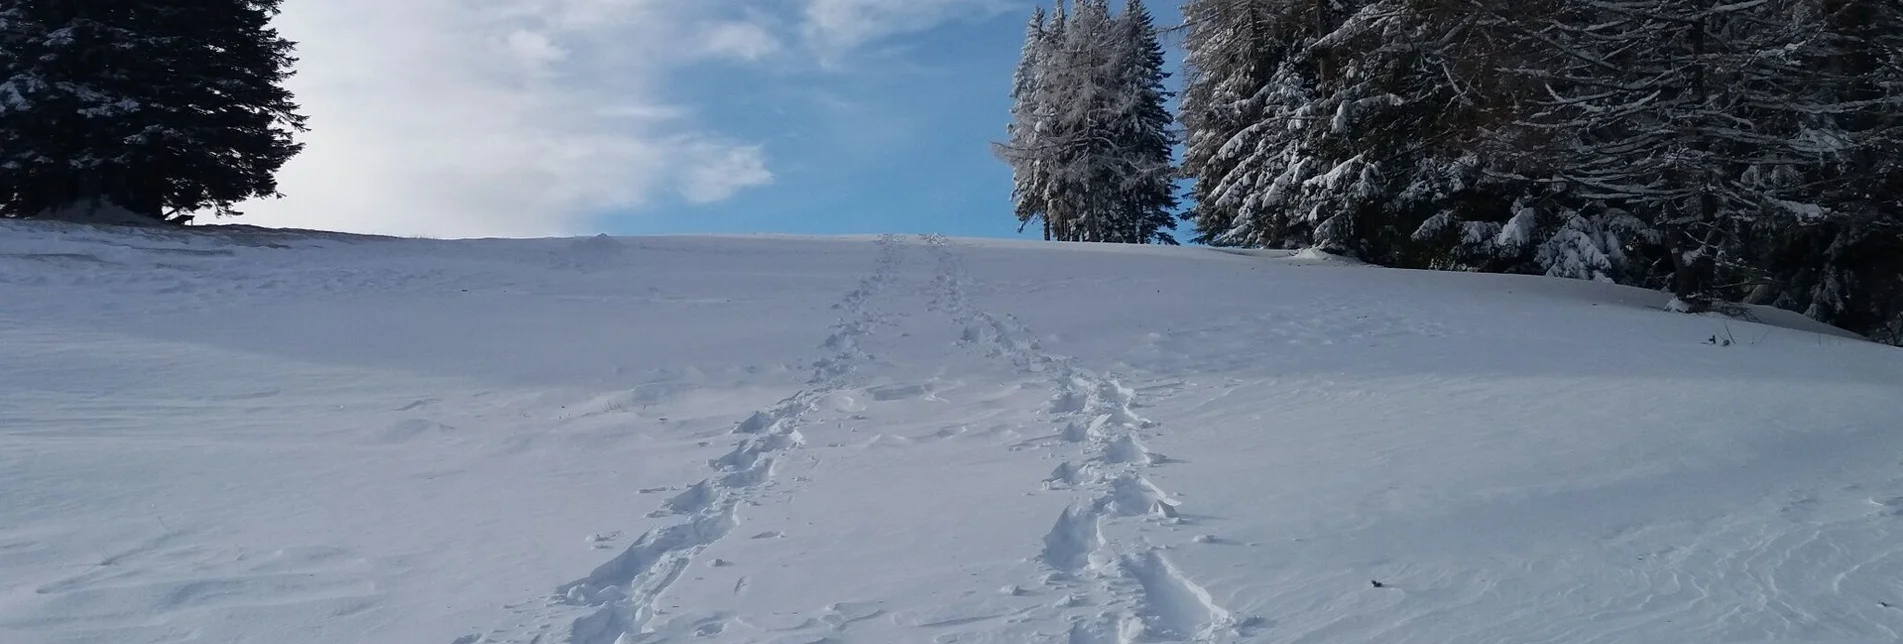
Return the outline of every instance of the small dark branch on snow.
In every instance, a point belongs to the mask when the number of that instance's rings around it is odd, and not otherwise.
[[[1736,343],[1736,339],[1727,323],[1721,333],[1714,334],[1708,338],[1705,344],[1724,347],[1729,347]]]

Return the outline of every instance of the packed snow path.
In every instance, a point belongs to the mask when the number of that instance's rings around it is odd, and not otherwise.
[[[1278,254],[898,237],[422,241],[247,230],[123,233],[0,222],[0,642],[250,642],[594,643],[683,642],[1891,642],[1903,625],[1903,352],[1826,334],[1787,315],[1765,314],[1774,326],[1664,313],[1657,293],[1560,280],[1392,271]]]
[[[1004,595],[1032,595],[1031,587],[1062,594],[1044,620],[1017,619],[1018,623],[1068,623],[1069,642],[1126,642],[1174,639],[1217,640],[1236,624],[1204,591],[1173,568],[1155,546],[1124,554],[1104,538],[1101,523],[1109,516],[1165,518],[1180,524],[1177,505],[1138,472],[1162,459],[1146,450],[1135,432],[1154,425],[1131,411],[1133,391],[1075,366],[1070,360],[1040,351],[1032,333],[1009,319],[976,309],[964,292],[972,281],[952,243],[940,235],[919,238],[934,258],[929,310],[949,316],[945,345],[952,339],[1010,363],[1024,376],[1048,378],[1054,392],[1047,411],[1063,425],[1050,437],[1025,441],[1011,447],[1084,444],[1081,465],[1066,459],[1042,485],[1087,489],[1091,496],[1062,511],[1038,558],[1051,569],[1038,584],[1004,586]],[[739,423],[733,450],[709,463],[715,475],[686,486],[649,516],[688,515],[684,522],[650,531],[586,578],[561,587],[550,602],[552,615],[528,620],[543,627],[526,634],[500,630],[463,637],[464,642],[535,642],[556,640],[565,627],[570,643],[611,644],[660,632],[650,626],[656,600],[693,560],[737,528],[737,506],[753,501],[747,493],[771,482],[776,456],[806,443],[798,428],[829,403],[836,408],[870,356],[861,347],[888,318],[879,312],[880,301],[904,264],[905,244],[889,234],[877,240],[881,250],[875,269],[833,307],[844,315],[818,347],[827,355],[814,361],[810,386]],[[831,632],[878,613],[861,606],[855,619],[850,607],[785,630]],[[699,637],[727,632],[729,624],[718,614],[692,616],[684,629]],[[872,396],[927,392],[929,384],[870,390]],[[1040,607],[1004,601],[1003,613],[1024,617]],[[930,626],[986,621],[988,617],[958,617],[928,622]],[[1089,616],[1067,615],[1065,610],[1096,606],[1099,611]],[[746,577],[735,580],[735,594],[746,588]],[[1028,627],[1016,637],[1039,636]],[[568,606],[585,607],[576,618]]]
[[[1227,638],[1237,625],[1227,610],[1215,605],[1208,592],[1181,574],[1154,545],[1135,550],[1104,537],[1104,520],[1115,516],[1160,518],[1178,526],[1184,522],[1179,505],[1141,473],[1164,459],[1145,448],[1137,432],[1157,425],[1133,412],[1134,392],[1117,381],[1081,369],[1071,360],[1042,351],[1029,328],[975,308],[964,292],[971,279],[960,257],[944,237],[930,235],[925,239],[938,256],[936,309],[949,314],[964,328],[963,341],[983,345],[993,355],[1007,357],[1025,373],[1048,373],[1054,393],[1048,409],[1063,425],[1055,437],[1032,441],[1048,448],[1061,443],[1082,444],[1081,461],[1063,460],[1045,481],[1048,486],[1082,489],[1086,496],[1064,509],[1045,538],[1040,560],[1052,569],[1042,586],[1065,594],[1056,605],[1061,608],[1105,607],[1086,617],[1067,615],[1055,622],[1071,624],[1065,640],[1075,643],[1181,640],[1210,641]]]
[[[730,452],[708,462],[712,474],[666,498],[651,516],[685,516],[682,522],[646,532],[618,556],[601,565],[587,577],[559,588],[552,605],[583,607],[581,617],[531,620],[568,630],[565,641],[581,644],[611,644],[654,631],[649,626],[656,612],[655,603],[697,558],[735,530],[739,523],[739,506],[754,501],[753,491],[772,483],[776,461],[806,442],[798,428],[829,402],[836,406],[859,367],[871,357],[860,347],[884,321],[876,302],[903,265],[904,251],[896,236],[879,238],[880,254],[874,270],[833,306],[844,315],[818,345],[827,355],[814,361],[808,387],[766,409],[755,411],[732,430],[737,439]],[[725,619],[714,616],[690,624],[694,635],[711,635],[725,631]],[[505,630],[460,638],[465,642],[522,640],[502,636]],[[527,637],[528,642],[556,641],[560,635],[543,631]],[[733,584],[736,595],[746,587],[744,576]]]

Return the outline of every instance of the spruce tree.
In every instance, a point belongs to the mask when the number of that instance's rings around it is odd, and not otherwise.
[[[1891,0],[1794,0],[1790,2],[1684,0],[1185,0],[1187,81],[1180,116],[1185,132],[1184,176],[1194,181],[1192,210],[1199,242],[1262,247],[1322,247],[1384,265],[1544,274],[1666,289],[1681,310],[1727,309],[1736,301],[1773,304],[1889,342],[1903,343],[1903,5]]]
[[[1812,217],[1821,209],[1803,177],[1804,168],[1828,163],[1837,152],[1805,136],[1830,120],[1819,115],[1834,108],[1804,96],[1801,88],[1812,85],[1806,51],[1817,43],[1780,3],[1728,3],[1715,0],[1643,0],[1621,3],[1563,0],[1560,14],[1535,36],[1550,45],[1544,60],[1526,69],[1539,77],[1550,97],[1527,114],[1518,151],[1525,166],[1539,167],[1570,200],[1589,208],[1648,213],[1661,241],[1676,307],[1703,311],[1723,299],[1728,283],[1756,278],[1739,245],[1757,227]]]
[[[1288,160],[1273,128],[1287,123],[1281,119],[1286,105],[1307,100],[1302,96],[1288,96],[1302,87],[1288,87],[1290,59],[1299,55],[1300,45],[1292,31],[1299,23],[1289,14],[1290,0],[1188,0],[1184,5],[1187,79],[1183,102],[1179,106],[1186,142],[1183,174],[1192,181],[1193,217],[1199,242],[1222,246],[1281,247],[1288,234],[1272,227],[1282,220],[1270,213],[1281,208],[1289,189],[1275,180]]]
[[[1020,226],[1041,217],[1047,240],[1125,243],[1173,243],[1175,197],[1172,158],[1176,138],[1166,104],[1164,57],[1153,21],[1138,3],[1116,16],[1105,0],[1081,0],[1071,7],[1060,2],[1047,21],[1034,15],[1013,87],[1014,111],[1009,140],[996,146],[999,154],[1014,170],[1013,200]]]
[[[1184,160],[1179,174],[1190,180],[1193,205],[1187,215],[1195,226],[1194,242],[1215,245],[1260,245],[1261,241],[1246,234],[1234,234],[1240,222],[1253,221],[1258,204],[1254,181],[1223,186],[1218,183],[1233,172],[1252,147],[1244,136],[1267,120],[1268,106],[1261,96],[1268,86],[1269,77],[1291,49],[1275,36],[1276,16],[1268,10],[1271,0],[1186,0],[1182,8],[1185,30],[1185,85],[1178,112],[1184,131]]]
[[[1175,229],[1178,203],[1175,185],[1174,149],[1179,141],[1167,103],[1172,95],[1166,88],[1165,57],[1153,19],[1140,0],[1129,0],[1118,22],[1119,37],[1114,42],[1119,58],[1115,68],[1119,76],[1115,94],[1120,98],[1111,124],[1113,138],[1119,143],[1117,157],[1125,166],[1118,181],[1119,220],[1131,229],[1123,242],[1177,244],[1175,237],[1166,231]]]
[[[283,83],[290,73],[292,45],[268,25],[281,0],[153,0],[145,3],[104,0],[0,0],[0,214],[30,218],[75,202],[104,200],[156,221],[210,208],[218,215],[234,215],[233,205],[248,198],[277,196],[275,172],[302,148],[292,138],[305,124]]]
[[[1751,231],[1744,253],[1766,276],[1747,296],[1747,301],[1777,305],[1825,322],[1860,331],[1882,341],[1903,345],[1903,6],[1878,0],[1809,0],[1788,6],[1790,24],[1811,26],[1802,33],[1812,45],[1802,50],[1807,78],[1791,87],[1805,109],[1803,139],[1825,156],[1802,169],[1806,201],[1815,205],[1811,216],[1770,222]]]
[[[1019,63],[1014,74],[1011,96],[1013,103],[1011,124],[1007,127],[1008,141],[997,146],[1000,157],[1011,167],[1013,174],[1012,198],[1020,232],[1035,219],[1042,222],[1044,240],[1051,240],[1051,231],[1043,198],[1043,187],[1048,182],[1039,158],[1040,135],[1045,111],[1039,101],[1039,73],[1047,47],[1046,15],[1040,6],[1035,10],[1027,28]]]
[[[1190,80],[1181,112],[1188,138],[1184,172],[1195,181],[1195,215],[1200,239],[1213,243],[1276,248],[1317,247],[1384,264],[1417,262],[1414,235],[1428,218],[1481,218],[1492,214],[1467,212],[1490,204],[1476,197],[1485,166],[1467,145],[1485,123],[1495,89],[1486,82],[1486,67],[1472,62],[1484,50],[1487,23],[1466,8],[1440,0],[1319,1],[1315,0],[1193,0],[1185,5]]]
[[[1103,190],[1112,175],[1115,148],[1105,129],[1116,99],[1110,82],[1114,60],[1110,46],[1113,33],[1110,11],[1105,0],[1078,0],[1065,17],[1063,30],[1055,36],[1055,48],[1039,77],[1045,79],[1043,103],[1049,111],[1045,141],[1050,170],[1045,198],[1050,207],[1054,240],[1096,242],[1113,241],[1108,235],[1123,228],[1114,225],[1114,196]]]

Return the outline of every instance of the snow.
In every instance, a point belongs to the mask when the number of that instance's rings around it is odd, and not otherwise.
[[[90,199],[81,199],[48,209],[36,215],[36,219],[118,226],[156,226],[162,223],[152,218],[136,214],[106,198],[99,197]]]
[[[1896,642],[1903,619],[1903,354],[1772,310],[1756,311],[1767,324],[1666,312],[1664,293],[1553,278],[1387,270],[1305,254],[915,237],[669,237],[435,241],[227,227],[123,231],[0,221],[0,507],[0,640],[9,644],[190,642],[877,642]]]
[[[1493,246],[1509,251],[1517,251],[1529,245],[1535,236],[1538,225],[1538,211],[1529,205],[1523,199],[1514,204],[1514,214],[1500,230],[1492,241]]]

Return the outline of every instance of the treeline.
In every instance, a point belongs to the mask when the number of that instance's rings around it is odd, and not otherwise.
[[[1199,243],[1266,248],[1314,247],[1387,266],[1541,274],[1670,290],[1683,311],[1722,309],[1739,302],[1775,305],[1888,342],[1903,343],[1903,3],[1887,0],[1188,0],[1183,5],[1184,87],[1175,118],[1183,150],[1178,176],[1191,182],[1186,219]],[[1023,190],[1036,167],[1008,156],[1020,176],[1018,202],[1042,193]],[[1014,116],[1013,143],[1026,118]]]

